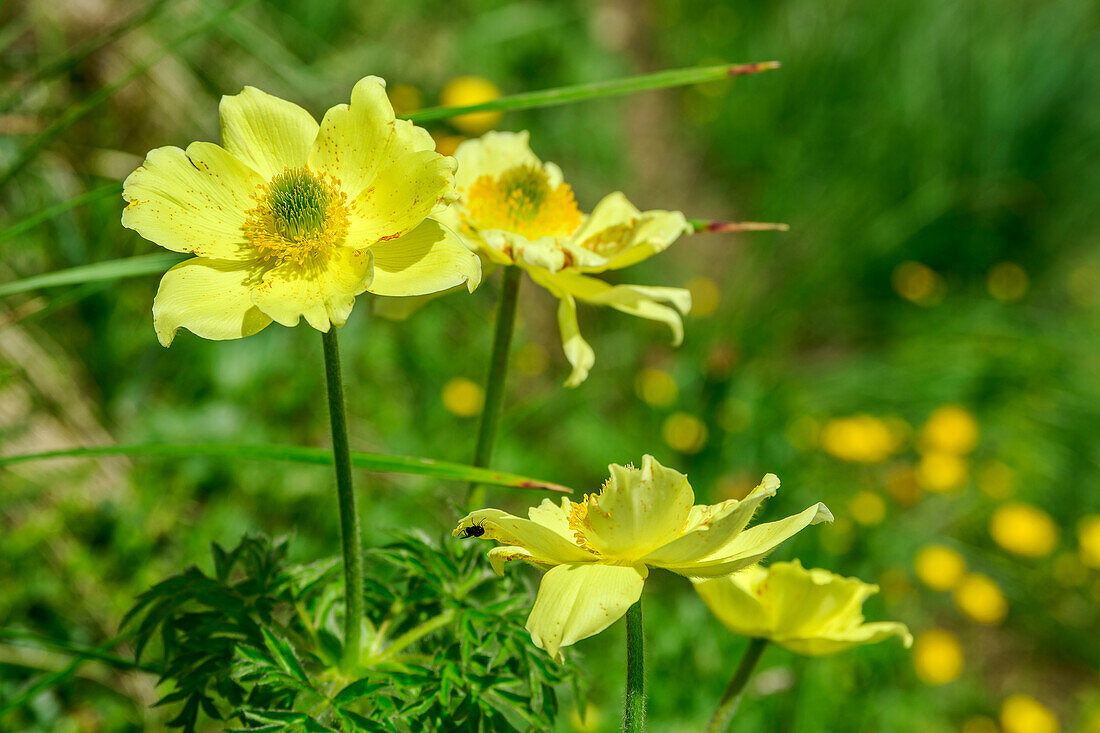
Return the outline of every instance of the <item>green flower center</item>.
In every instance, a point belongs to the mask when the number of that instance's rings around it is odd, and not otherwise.
[[[328,188],[309,171],[304,169],[286,170],[271,180],[267,201],[277,233],[285,238],[295,241],[322,230],[327,219],[330,196]]]

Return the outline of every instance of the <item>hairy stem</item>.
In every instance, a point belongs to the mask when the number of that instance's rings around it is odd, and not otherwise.
[[[644,645],[641,603],[641,598],[627,610],[626,689],[624,704],[623,733],[640,733],[645,727],[644,660]]]
[[[503,268],[501,288],[491,358],[485,384],[485,399],[480,421],[476,448],[472,464],[476,467],[487,467],[490,461],[501,414],[507,375],[510,347],[514,330],[516,306],[522,270],[517,265]],[[485,493],[484,487],[476,482],[469,485],[465,504],[469,512],[478,508],[484,503]]]
[[[752,674],[755,667],[768,643],[767,639],[757,638],[751,639],[735,673],[725,691],[714,714],[711,719],[706,729],[706,733],[721,733],[726,730],[736,711],[743,694],[744,689]]]
[[[359,517],[352,482],[351,463],[337,334],[335,326],[323,333],[324,356],[340,519],[345,581],[345,640],[342,663],[345,671],[352,671],[359,664],[361,649],[361,621],[364,615],[363,598],[363,576]]]

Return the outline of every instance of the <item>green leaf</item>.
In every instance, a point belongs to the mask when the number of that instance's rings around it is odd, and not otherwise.
[[[276,636],[267,628],[262,629],[265,642],[278,664],[284,671],[308,686],[312,687],[308,676],[302,667],[290,644],[283,639]]]
[[[295,462],[329,466],[333,461],[332,452],[328,449],[303,446],[219,443],[215,444],[156,444],[89,447],[0,456],[0,467],[28,461],[62,458],[126,455],[182,458],[195,456]],[[419,475],[445,480],[481,483],[516,488],[572,493],[571,489],[558,484],[509,473],[432,459],[360,452],[351,452],[352,466],[370,471]]]
[[[9,240],[38,225],[74,208],[108,197],[121,195],[122,187],[121,183],[111,183],[84,193],[68,200],[46,208],[22,220],[0,232],[0,243]]]
[[[779,62],[768,62],[731,65],[727,64],[670,70],[612,80],[562,87],[507,96],[483,103],[459,107],[436,107],[424,109],[410,114],[406,118],[416,123],[449,118],[473,112],[498,111],[507,111],[542,108],[660,89],[697,84],[779,68]]]
[[[388,683],[375,681],[368,678],[364,678],[351,683],[338,692],[332,700],[337,705],[343,705],[371,694],[388,686]]]
[[[42,288],[115,280],[163,272],[184,259],[178,254],[156,253],[129,258],[111,260],[52,272],[18,280],[0,285],[0,297],[12,295]]]

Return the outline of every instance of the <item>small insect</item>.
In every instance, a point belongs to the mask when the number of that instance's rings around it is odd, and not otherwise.
[[[485,531],[483,523],[476,523],[464,528],[461,537],[463,539],[483,537]]]

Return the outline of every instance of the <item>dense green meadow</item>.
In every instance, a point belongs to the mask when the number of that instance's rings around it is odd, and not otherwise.
[[[695,299],[678,349],[663,326],[604,308],[581,307],[580,324],[597,357],[587,382],[568,390],[554,297],[527,281],[521,285],[511,374],[492,467],[596,492],[609,463],[640,463],[644,453],[688,474],[700,504],[741,497],[770,471],[783,483],[757,519],[779,519],[823,500],[837,520],[802,531],[772,555],[879,584],[866,617],[906,622],[917,641],[910,650],[893,640],[815,659],[769,647],[731,731],[1100,732],[1100,20],[1100,9],[1089,0],[692,2],[688,0],[316,2],[312,0],[197,1],[145,4],[104,0],[94,3],[17,2],[0,5],[0,287],[27,277],[162,250],[121,225],[118,185],[154,147],[218,139],[217,99],[251,84],[322,114],[367,73],[384,77],[398,114],[438,105],[446,83],[465,74],[489,80],[505,95],[694,65],[779,60],[781,69],[712,83],[502,115],[494,128],[530,131],[534,152],[561,166],[583,211],[617,189],[643,209],[677,209],[693,219],[786,222],[790,231],[691,234],[650,260],[607,276],[612,282],[688,287]],[[244,534],[289,537],[290,558],[304,563],[340,552],[331,467],[230,457],[111,457],[0,464],[0,731],[160,731],[175,712],[151,704],[168,692],[150,672],[77,657],[112,638],[140,592],[192,563],[211,572],[211,542],[233,548]],[[330,446],[319,337],[305,323],[219,344],[181,331],[169,350],[158,344],[150,314],[157,274],[38,288],[0,298],[0,456],[110,443],[252,443]],[[434,299],[403,322],[372,316],[372,296],[362,295],[341,336],[352,449],[470,463],[501,275],[498,271],[475,290]],[[747,644],[712,617],[684,577],[655,570],[644,587],[650,731],[701,731]],[[467,486],[424,476],[356,472],[365,545],[377,548],[410,531],[480,557],[490,544],[452,538]],[[583,674],[588,716],[581,718],[570,684],[560,685],[558,731],[617,731],[622,710],[624,623],[565,650]],[[546,494],[490,486],[486,503],[519,514]],[[462,123],[424,122],[447,154],[464,134]],[[538,571],[512,562],[513,592],[529,599]],[[28,223],[31,216],[91,191],[84,203]],[[109,654],[133,660],[133,644],[120,643]]]

